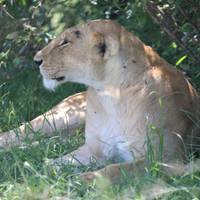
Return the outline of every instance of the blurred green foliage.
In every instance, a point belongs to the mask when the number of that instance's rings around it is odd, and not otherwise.
[[[166,20],[167,23],[160,23],[161,27],[152,20],[153,14],[149,8],[147,3],[152,1],[141,0],[62,0],[53,1],[43,0],[0,0],[0,114],[0,130],[8,129],[18,125],[21,122],[29,120],[48,109],[65,97],[80,90],[84,90],[84,86],[73,84],[66,84],[58,89],[56,93],[51,93],[43,89],[40,75],[32,60],[33,56],[36,52],[67,27],[89,20],[100,18],[107,18],[116,20],[123,25],[129,30],[137,35],[147,44],[153,47],[165,58],[173,65],[185,71],[190,77],[196,86],[200,87],[200,64],[198,60],[200,57],[200,44],[199,39],[200,35],[199,28],[200,21],[199,0],[190,1],[190,3],[186,0],[165,0],[153,1],[160,12],[167,12],[170,20]],[[167,26],[175,24],[180,34],[173,36],[165,33]],[[188,49],[180,45],[179,41],[187,40],[189,45]],[[186,18],[181,18],[182,12],[187,8]],[[192,55],[195,54],[196,59]],[[172,33],[174,32],[168,28]]]

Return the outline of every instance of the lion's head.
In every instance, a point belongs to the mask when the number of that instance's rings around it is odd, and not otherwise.
[[[120,25],[110,20],[96,20],[85,24],[76,26],[68,29],[51,42],[44,48],[37,53],[34,58],[35,62],[40,66],[40,71],[43,77],[43,81],[46,88],[53,89],[60,84],[69,81],[82,83],[94,87],[101,87],[102,83],[108,83],[113,76],[117,79],[118,74],[123,73],[119,70],[124,70],[128,62],[136,62],[141,57],[141,53],[135,52],[136,58],[129,56],[132,48],[132,40],[134,40],[136,46],[133,48],[141,51],[142,53],[143,49],[142,43],[136,38],[131,38],[129,33]],[[144,61],[144,58],[140,59]]]

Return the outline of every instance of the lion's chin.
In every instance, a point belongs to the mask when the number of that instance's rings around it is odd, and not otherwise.
[[[52,91],[54,91],[59,84],[59,82],[55,80],[47,79],[43,78],[43,84],[46,89]]]

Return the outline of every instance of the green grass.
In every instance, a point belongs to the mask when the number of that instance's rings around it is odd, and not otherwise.
[[[78,167],[71,165],[63,166],[61,171],[57,171],[53,168],[48,166],[45,161],[48,158],[54,158],[66,153],[70,152],[75,149],[84,142],[83,134],[78,129],[76,135],[67,139],[56,136],[48,139],[38,135],[37,142],[30,141],[26,141],[26,145],[18,147],[13,147],[7,150],[0,150],[0,199],[5,200],[21,199],[26,200],[61,199],[81,199],[92,200],[97,199],[101,200],[112,199],[137,199],[152,199],[195,200],[200,199],[200,170],[192,171],[183,176],[167,177],[162,177],[156,162],[153,162],[151,157],[151,164],[147,173],[139,176],[135,175],[128,175],[125,173],[120,183],[116,185],[111,185],[108,180],[99,180],[90,185],[86,185],[79,179],[77,175],[82,172],[97,169],[97,165],[87,167],[83,166]],[[65,97],[76,92],[84,89],[84,87],[79,85],[66,84],[58,89],[55,94],[44,90],[37,69],[21,69],[22,70],[13,75],[13,77],[5,77],[2,72],[0,76],[1,83],[0,84],[0,129],[4,131],[16,127],[22,122],[27,121],[46,111]]]

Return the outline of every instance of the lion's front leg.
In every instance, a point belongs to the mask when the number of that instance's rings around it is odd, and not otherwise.
[[[73,164],[78,165],[89,165],[94,159],[99,161],[100,163],[102,159],[100,152],[99,154],[97,148],[95,152],[94,149],[95,148],[92,148],[86,144],[84,144],[84,145],[80,147],[76,150],[66,155],[65,155],[53,160],[51,158],[50,163],[52,165],[56,165],[54,166],[61,165]]]
[[[65,99],[60,103],[47,112],[37,117],[31,121],[13,130],[0,134],[0,147],[3,148],[14,145],[19,145],[26,137],[33,138],[35,132],[39,132],[45,136],[51,136],[60,131],[66,132],[66,134],[72,133],[85,122],[86,106],[86,92],[82,92],[69,97]]]

